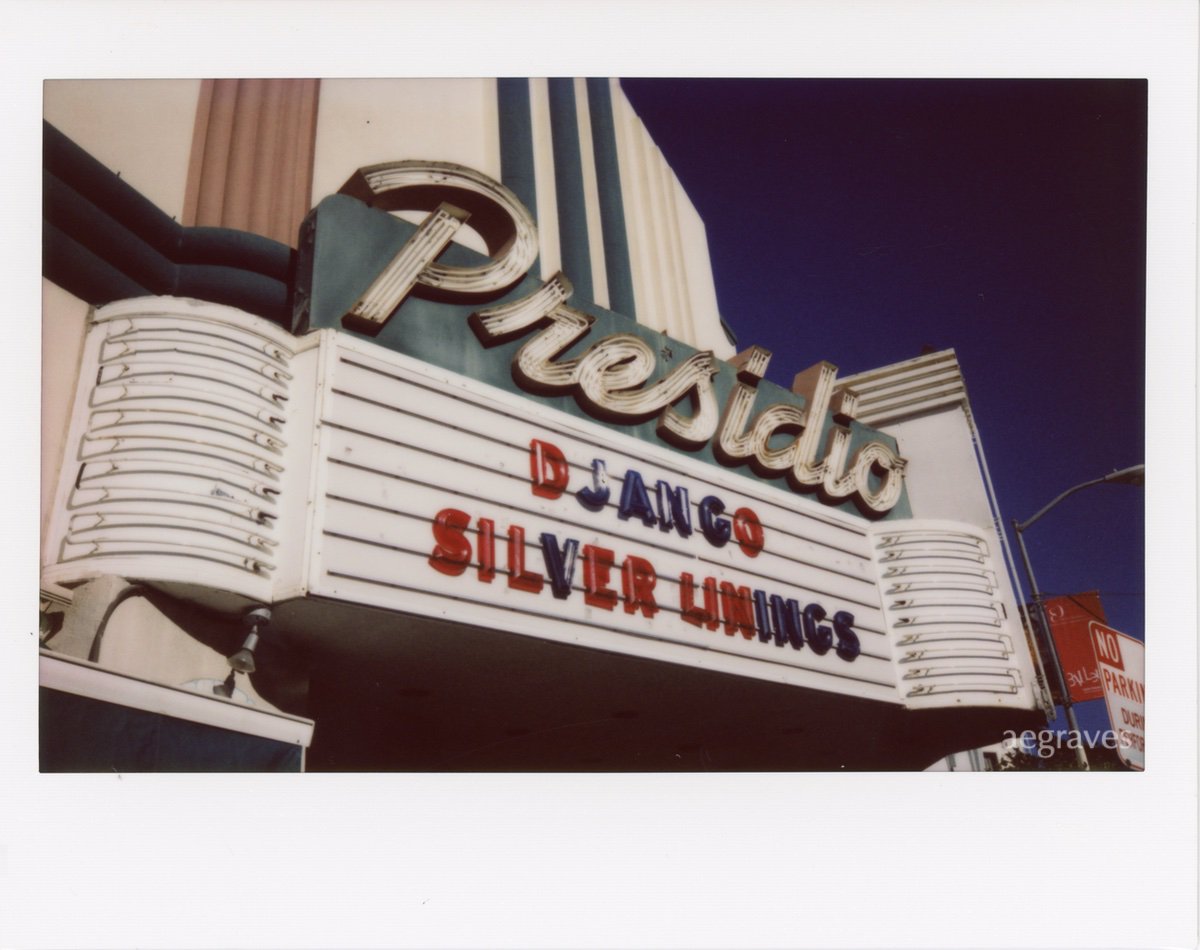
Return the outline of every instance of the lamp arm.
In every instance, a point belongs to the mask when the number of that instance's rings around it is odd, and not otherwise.
[[[1108,481],[1108,479],[1103,477],[1085,482],[1068,489],[1060,494],[1027,520],[1015,525],[1017,532],[1023,532],[1061,502],[1071,495],[1085,488]]]

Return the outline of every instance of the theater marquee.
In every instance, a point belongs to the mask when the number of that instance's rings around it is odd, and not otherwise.
[[[432,215],[417,228],[367,204],[379,186],[326,200],[313,214],[306,240],[298,335],[231,307],[164,297],[118,302],[93,313],[72,425],[50,536],[47,580],[72,585],[104,572],[142,580],[219,610],[273,604],[296,625],[334,601],[917,708],[963,705],[1035,708],[1035,682],[1024,634],[999,580],[1000,555],[985,532],[969,524],[908,518],[904,464],[893,439],[853,420],[854,392],[836,387],[836,371],[825,363],[800,376],[791,394],[762,380],[769,354],[755,347],[726,364],[605,311],[569,307],[570,281],[526,278],[529,223],[477,173],[473,211],[444,206],[448,189],[462,196],[461,180],[433,187],[412,168]],[[433,264],[467,215],[481,216],[492,263]],[[367,248],[365,264],[346,250],[353,233]]]

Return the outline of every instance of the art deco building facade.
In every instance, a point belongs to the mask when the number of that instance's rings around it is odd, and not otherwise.
[[[790,392],[763,379],[770,353],[736,339],[718,309],[703,222],[613,79],[53,82],[45,90],[42,761],[43,769],[299,769],[351,769],[456,770],[922,768],[941,756],[1043,721],[1044,687],[1019,617],[967,395],[952,350],[840,380],[830,363],[798,368]]]

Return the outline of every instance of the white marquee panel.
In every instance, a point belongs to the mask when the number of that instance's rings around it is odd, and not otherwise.
[[[312,593],[328,596],[353,589],[355,599],[390,609],[416,611],[415,592],[491,609],[490,626],[554,638],[567,629],[573,641],[619,650],[622,635],[679,643],[677,662],[698,651],[728,653],[763,667],[758,675],[779,678],[770,666],[797,666],[829,680],[824,688],[856,690],[861,682],[883,688],[894,701],[894,676],[864,524],[834,511],[808,515],[803,499],[794,510],[737,492],[745,482],[706,465],[639,443],[582,421],[510,404],[511,396],[465,384],[446,387],[408,360],[365,349],[340,335],[322,413],[323,505],[318,506],[316,574],[310,579]],[[680,616],[679,576],[686,571],[696,579],[695,601],[702,602],[704,577],[823,606],[830,616],[841,610],[852,612],[863,652],[852,661],[785,646],[685,623]],[[626,554],[642,558],[654,565],[656,615],[629,614],[619,602],[611,612],[584,603],[581,562],[576,564],[571,592],[565,600],[552,597],[548,584],[539,595],[509,587],[506,570],[509,525],[524,529],[525,569],[547,574],[538,537],[543,533],[607,548],[615,554],[610,586],[620,592],[620,565]],[[530,439],[552,442],[573,462],[570,488],[591,484],[587,462],[598,456],[608,464],[612,497],[603,511],[588,511],[568,492],[553,500],[534,495],[530,483]],[[433,517],[447,507],[470,516],[464,538],[476,548],[478,518],[495,522],[496,579],[486,584],[476,580],[477,547],[462,574],[448,577],[431,567]],[[658,478],[688,489],[694,531],[688,538],[616,516],[617,501],[627,469],[639,471],[651,491]],[[730,513],[743,506],[762,513],[767,546],[756,558],[747,557],[734,540],[717,549],[701,536],[695,506],[706,493],[720,497]]]

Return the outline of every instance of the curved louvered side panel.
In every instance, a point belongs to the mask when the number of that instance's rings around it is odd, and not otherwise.
[[[1017,619],[1009,614],[997,576],[998,568],[985,535],[967,524],[923,521],[897,527],[878,525],[873,532],[873,544],[887,626],[891,636],[901,698],[911,708],[942,707],[956,705],[1007,705],[1029,691],[1029,672],[1022,673],[1024,642]]]
[[[49,545],[46,579],[69,586],[101,573],[136,579],[201,585],[259,600],[269,600],[271,572],[276,568],[276,521],[286,445],[284,434],[295,340],[266,321],[228,307],[182,299],[154,297],[120,302],[95,310],[89,327]]]

